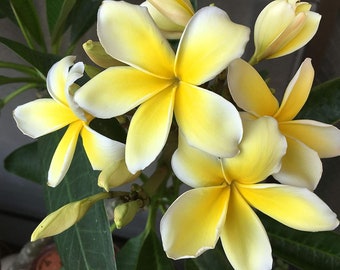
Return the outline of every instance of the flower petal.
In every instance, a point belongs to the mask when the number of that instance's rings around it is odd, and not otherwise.
[[[103,169],[98,178],[98,186],[103,188],[107,191],[108,191],[112,188],[114,188],[132,181],[136,179],[139,175],[141,173],[137,172],[136,174],[132,174],[129,172],[124,159],[120,160],[116,160]]]
[[[278,102],[274,95],[271,92],[269,88],[258,72],[248,63],[241,59],[237,59],[232,61],[228,68],[228,83],[229,89],[233,99],[239,107],[248,112],[258,116],[271,116],[275,114],[279,107]]]
[[[297,139],[316,151],[321,158],[325,158],[334,157],[340,155],[340,130],[334,126],[311,120],[293,120],[295,121],[281,122],[280,125],[280,130],[285,134]]]
[[[255,120],[243,120],[244,131],[244,135],[239,147],[240,147],[240,152],[237,156],[230,158],[223,159],[224,167],[224,171],[227,179],[231,180],[236,180],[242,183],[255,183],[264,180],[273,173],[277,172],[280,168],[282,158],[286,151],[287,144],[284,136],[280,132],[276,120],[271,117],[262,117]]]
[[[298,230],[309,231],[316,231],[333,230],[338,226],[339,222],[336,217],[336,214],[318,197],[308,189],[277,184],[259,184],[255,185],[238,185],[238,189],[242,195],[251,205],[267,215],[288,226]]]
[[[112,140],[88,127],[88,126],[84,125],[84,127],[81,131],[81,134],[84,148],[91,164],[94,170],[102,170],[110,164],[124,159],[125,149],[125,145],[117,141]]]
[[[150,3],[165,16],[170,19],[175,23],[184,27],[188,22],[193,15],[194,15],[194,11],[192,6],[189,0],[161,0],[163,1],[155,0],[148,0],[149,4]]]
[[[286,138],[288,145],[287,151],[285,155],[282,160],[282,164],[281,168],[279,172],[273,175],[275,179],[284,184],[290,185],[294,186],[305,187],[313,191],[317,186],[322,174],[322,164],[318,155],[315,151],[311,149],[302,143],[294,139],[287,136]]]
[[[239,57],[243,54],[245,46],[249,38],[249,34],[250,30],[246,27],[232,22],[224,11],[214,6],[210,6],[201,9],[193,16],[183,33],[177,52],[176,58],[175,71],[177,77],[183,81],[192,84],[199,85],[213,78],[229,65],[232,60]]]
[[[186,184],[192,187],[200,187],[215,186],[223,184],[225,180],[222,171],[221,163],[218,158],[200,150],[189,145],[185,138],[183,134],[180,134],[179,139],[179,144],[178,148],[173,155],[171,163],[174,172],[179,179]]]
[[[307,11],[304,15],[306,16],[304,20],[304,24],[303,26],[295,36],[279,50],[275,53],[274,53],[269,57],[267,58],[274,58],[286,55],[295,51],[299,49],[308,43],[313,37],[317,31],[321,19],[321,15],[317,13],[309,11]]]
[[[238,145],[242,136],[242,125],[238,111],[231,103],[220,96],[210,91],[188,84],[181,82],[177,90],[175,105],[175,114],[177,123],[190,144],[191,145],[218,157],[228,157],[233,156],[238,153]]]
[[[77,90],[75,94],[75,101],[83,108],[91,114],[97,117],[104,118],[109,118],[121,115],[134,108],[167,87],[173,83],[171,80],[160,79],[130,67],[115,67],[109,68],[99,74]]]
[[[149,165],[153,161],[154,161],[164,146],[169,133],[173,115],[173,109],[175,94],[175,88],[172,86],[161,92],[142,104],[137,110],[131,121],[127,136],[126,147],[126,161],[128,169],[133,174]]]
[[[147,8],[121,1],[103,1],[98,13],[98,19],[97,30],[99,39],[106,52],[113,57],[125,63],[161,78],[173,78],[173,68],[175,55],[169,44],[158,29],[147,10]]]
[[[53,156],[48,173],[48,180],[47,184],[52,187],[56,187],[62,180],[66,174],[69,168],[73,158],[76,145],[80,131],[84,124],[80,121],[77,121],[71,124],[70,124],[61,140],[58,145]]]
[[[314,70],[312,66],[310,58],[306,58],[293,78],[290,82],[286,90],[281,104],[279,109],[274,116],[278,121],[285,121],[292,120],[298,113],[307,100],[313,82],[314,76]]]
[[[74,64],[75,56],[67,56],[62,59],[53,65],[49,71],[46,79],[47,89],[49,93],[54,100],[63,104],[68,107],[68,102],[66,97],[65,95],[66,83],[69,71],[69,68]]]
[[[160,229],[164,250],[168,257],[175,259],[197,257],[205,251],[214,248],[219,237],[221,228],[224,224],[227,210],[230,188],[221,187],[208,187],[193,189],[186,192],[179,197],[168,209],[162,218],[160,225]]]
[[[272,268],[272,263],[271,248],[269,240],[265,230],[261,222],[249,205],[242,197],[234,186],[231,191],[227,215],[225,225],[222,229],[221,234],[221,239],[223,247],[228,258],[234,269],[256,269],[260,270]]]
[[[29,136],[35,138],[42,136],[57,130],[65,126],[78,119],[69,108],[60,103],[59,103],[52,99],[48,98],[44,98],[29,102],[23,105],[19,106],[14,110],[13,115],[18,127],[24,134]]]

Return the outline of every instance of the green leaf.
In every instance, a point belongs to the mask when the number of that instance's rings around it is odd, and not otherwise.
[[[38,142],[34,142],[23,146],[17,149],[4,159],[4,165],[5,169],[14,174],[24,178],[40,184],[44,182],[44,178],[42,177],[41,170],[40,160],[38,154]]]
[[[8,84],[13,83],[22,83],[20,82],[29,83],[39,83],[43,84],[45,82],[38,78],[30,77],[9,77],[0,75],[0,85]]]
[[[111,233],[103,201],[101,201],[93,206],[80,222],[54,238],[65,269],[79,269],[83,270],[96,269],[116,269],[114,252]],[[69,170],[62,182],[56,188],[52,188],[45,186],[45,191],[48,211],[51,212],[70,202],[79,200],[102,191],[97,185],[97,180],[98,172],[93,171],[82,146],[81,138],[79,139],[77,145],[75,154]],[[41,159],[41,168],[42,178],[46,179],[48,170],[53,153],[63,134],[63,130],[45,136],[38,141],[38,153]]]
[[[8,39],[4,37],[0,37],[0,42],[2,43],[21,57],[42,73],[45,77],[52,65],[61,59],[61,57],[57,56],[57,55],[39,52],[35,50],[33,50],[18,42]]]
[[[198,257],[194,259],[190,259],[186,260],[185,265],[185,269],[188,270],[204,270],[208,269],[221,270],[233,270],[233,269],[228,260],[225,254],[221,244],[220,241],[219,241],[215,248],[210,250],[205,251],[203,254]]]
[[[117,268],[120,270],[150,270],[148,269],[157,270],[170,270],[174,269],[171,261],[167,258],[165,253],[162,248],[160,241],[156,233],[153,229],[149,229],[151,230],[146,230],[135,238],[131,238],[117,254]]]
[[[64,1],[65,0],[46,0],[46,10],[48,25],[50,34],[54,33],[53,32],[59,16],[60,16],[61,11]]]
[[[13,22],[16,24],[17,24],[15,17],[13,13],[10,5],[10,1],[8,0],[0,0],[0,18],[8,18]]]
[[[116,118],[106,119],[102,119],[96,118],[91,121],[90,126],[92,128],[103,135],[113,140],[115,140],[124,143],[126,142],[126,138],[127,134]]]
[[[78,0],[73,9],[69,17],[68,24],[71,25],[71,39],[70,41],[72,45],[76,44],[76,43],[91,27],[96,22],[98,9],[103,0],[94,0],[90,1],[86,0]]]
[[[283,225],[280,223],[260,213],[259,215],[267,231],[272,247],[274,255],[303,270],[336,269],[340,269],[340,235],[334,232],[304,232],[295,230]]]
[[[302,119],[311,119],[319,121],[326,123],[333,124],[340,121],[340,78],[328,81],[313,88],[304,106],[297,117],[297,118]]]
[[[61,2],[56,3],[58,9],[58,14],[56,14],[53,10],[53,4],[51,9],[51,3],[49,3],[49,6],[47,10],[49,15],[53,18],[52,20],[55,20],[54,24],[54,26],[51,33],[51,41],[53,46],[59,46],[59,43],[63,35],[68,28],[67,20],[70,13],[76,2],[76,0],[64,0],[63,2],[62,0],[62,5],[60,6]],[[54,15],[58,15],[56,21]],[[51,14],[53,11],[53,15]]]
[[[10,1],[13,12],[14,13],[19,26],[30,48],[34,48],[34,42],[41,48],[46,52],[46,46],[43,33],[40,24],[38,16],[32,0],[12,0]]]

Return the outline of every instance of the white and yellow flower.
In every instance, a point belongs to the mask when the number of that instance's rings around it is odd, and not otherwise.
[[[162,32],[167,39],[180,39],[181,35],[189,21],[195,12],[190,0],[149,0],[142,3],[141,5],[147,7],[150,14],[156,24]]]
[[[234,59],[242,54],[249,35],[249,29],[230,21],[226,13],[220,9],[212,6],[201,9],[194,15],[184,31],[176,55],[169,44],[160,32],[150,16],[146,8],[121,1],[104,1],[98,12],[98,34],[100,42],[108,54],[129,66],[108,68],[87,82],[75,95],[76,102],[94,116],[102,118],[108,118],[121,115],[139,106],[132,119],[127,136],[126,149],[126,162],[129,170],[133,173],[146,167],[154,160],[161,151],[167,139],[174,113],[179,126],[191,144],[217,156],[234,156],[238,151],[238,144],[242,136],[242,126],[238,111],[231,103],[214,93],[197,86],[213,78],[223,70]],[[223,125],[219,120],[224,118]],[[221,141],[226,142],[221,145]]]
[[[277,120],[281,133],[285,135],[288,145],[287,153],[283,158],[281,170],[273,176],[282,183],[307,187],[313,191],[317,185],[322,173],[322,165],[320,158],[334,157],[340,155],[340,131],[334,126],[316,121],[303,119],[299,120],[293,120],[305,103],[309,94],[312,84],[314,76],[314,71],[310,59],[305,60],[287,87],[281,105],[279,103],[257,71],[250,65],[241,59],[237,59],[230,64],[228,74],[228,83],[231,95],[238,106],[246,112],[240,114],[245,118],[249,118],[253,119],[264,116],[272,116]]]
[[[194,188],[181,195],[168,209],[161,220],[160,229],[164,249],[168,257],[175,259],[197,257],[208,249],[213,249],[220,237],[225,252],[230,262],[235,269],[271,269],[272,264],[271,247],[264,227],[252,208],[256,208],[267,215],[288,226],[299,230],[314,231],[333,230],[339,223],[336,216],[323,201],[308,189],[279,184],[265,183],[259,183],[280,169],[280,161],[286,150],[286,140],[280,132],[276,120],[271,117],[263,117],[256,120],[244,120],[244,136],[240,145],[240,152],[236,157],[220,159],[188,145],[184,137],[180,138],[179,146],[172,159],[172,167],[178,178],[188,185]]]
[[[315,12],[310,11],[311,7],[309,3],[296,0],[275,0],[266,6],[259,15],[255,23],[254,34],[255,52],[251,61],[254,64],[264,59],[275,58],[289,54],[299,49],[309,42],[315,34],[320,23],[321,15]]]
[[[100,134],[88,126],[93,117],[83,110],[74,102],[72,92],[77,86],[73,83],[83,75],[84,67],[83,63],[79,62],[74,64],[75,56],[67,56],[52,66],[47,75],[47,90],[52,98],[46,98],[38,99],[17,107],[14,111],[13,115],[19,129],[25,134],[33,138],[39,137],[65,127],[67,128],[53,155],[48,174],[48,185],[54,187],[60,183],[68,170],[72,160],[79,135],[81,135],[84,148],[94,170],[101,170],[118,161],[124,160],[124,155],[125,145],[119,142],[110,139]]]

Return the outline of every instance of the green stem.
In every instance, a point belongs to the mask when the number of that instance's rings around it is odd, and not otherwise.
[[[248,62],[249,64],[253,66],[257,64],[259,62],[255,56],[255,53]]]
[[[149,212],[147,221],[145,229],[145,231],[149,232],[153,229],[154,229],[156,223],[157,211],[158,207],[157,203],[154,203],[154,202],[150,204],[149,208]]]
[[[7,103],[18,95],[24,92],[29,89],[33,89],[37,87],[39,85],[35,84],[27,84],[19,88],[5,97],[3,100],[3,105],[7,104]]]

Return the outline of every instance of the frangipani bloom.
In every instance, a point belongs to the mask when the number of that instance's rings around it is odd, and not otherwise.
[[[320,14],[310,11],[311,4],[305,2],[301,2],[297,0],[275,0],[266,6],[259,15],[255,23],[254,33],[255,51],[251,61],[253,64],[265,59],[275,58],[289,54],[299,49],[309,42],[315,34],[318,28],[321,17]]]
[[[133,173],[146,167],[155,159],[165,145],[172,121],[174,111],[178,125],[191,144],[217,156],[232,156],[238,153],[238,144],[242,136],[242,126],[238,111],[231,103],[214,93],[197,86],[213,78],[223,70],[233,59],[242,54],[249,35],[249,28],[232,23],[225,12],[219,8],[210,6],[202,9],[194,15],[184,31],[176,55],[167,41],[159,31],[145,7],[117,1],[104,1],[98,12],[98,34],[101,44],[109,55],[130,66],[114,67],[108,68],[90,80],[75,93],[75,99],[78,104],[96,117],[107,118],[121,115],[139,106],[131,121],[128,132],[126,146],[126,162],[129,170]],[[220,118],[225,120],[221,125]],[[221,145],[222,140],[226,143]]]
[[[230,64],[228,74],[228,83],[231,94],[236,104],[247,112],[241,113],[242,117],[252,119],[264,116],[272,116],[277,120],[281,133],[285,135],[288,145],[287,154],[283,157],[281,170],[273,176],[282,183],[307,187],[313,191],[317,185],[322,173],[322,165],[320,158],[332,157],[340,155],[340,131],[334,126],[311,120],[293,120],[305,103],[309,94],[312,84],[314,76],[314,71],[310,59],[307,58],[303,63],[287,87],[281,104],[280,106],[277,100],[261,77],[253,67],[241,59],[237,59]]]
[[[185,27],[195,12],[190,0],[149,0],[142,3],[142,6],[146,6],[151,16],[159,28],[167,39],[179,39]]]
[[[270,242],[262,224],[252,208],[253,207],[284,224],[298,230],[313,231],[331,230],[338,226],[338,221],[335,215],[324,202],[308,189],[279,184],[259,183],[268,176],[278,171],[280,161],[286,150],[286,140],[279,132],[276,121],[270,117],[263,117],[253,121],[244,120],[244,136],[240,145],[240,152],[236,157],[220,159],[188,145],[184,138],[180,138],[179,147],[172,157],[172,166],[175,173],[183,182],[194,188],[181,195],[169,208],[161,220],[160,230],[164,249],[167,255],[174,259],[197,257],[208,249],[212,249],[220,237],[225,252],[230,262],[235,269],[271,269],[272,262]]]
[[[60,129],[67,126],[66,131],[56,149],[51,162],[48,174],[48,185],[54,187],[59,184],[67,172],[73,157],[76,145],[79,135],[82,137],[83,145],[93,169],[101,170],[118,160],[124,159],[124,144],[112,140],[100,134],[92,129],[87,125],[94,118],[84,111],[75,104],[71,93],[74,89],[74,82],[83,75],[84,67],[83,63],[79,62],[74,64],[75,56],[67,56],[52,66],[47,75],[47,89],[52,98],[46,98],[38,99],[17,107],[14,111],[14,118],[17,123],[19,129],[25,134],[33,138],[36,138]]]

